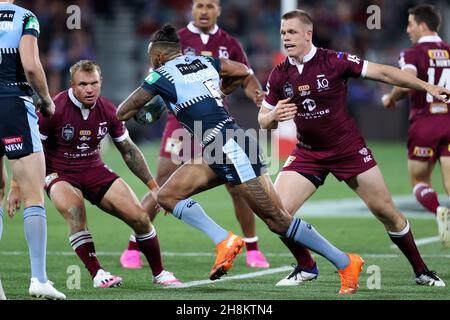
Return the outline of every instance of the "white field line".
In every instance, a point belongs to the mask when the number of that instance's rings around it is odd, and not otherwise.
[[[245,279],[259,277],[271,274],[284,272],[293,270],[293,268],[289,266],[282,266],[284,267],[273,268],[262,271],[254,272],[243,274],[231,276],[227,276],[215,281],[207,280],[202,280],[187,282],[182,284],[182,285],[170,287],[163,287],[166,289],[174,289],[185,288],[210,284],[227,281],[239,279]]]
[[[423,238],[415,240],[416,246],[422,246],[424,245],[433,243],[441,241],[439,240],[441,239],[437,236],[435,236],[431,237]],[[391,249],[397,248],[397,246],[395,244],[390,246]]]

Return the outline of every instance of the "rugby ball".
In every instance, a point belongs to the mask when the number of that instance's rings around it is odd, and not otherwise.
[[[135,121],[141,124],[146,125],[153,123],[160,119],[166,108],[166,104],[162,97],[158,95],[156,95],[148,102],[136,113],[134,117]]]

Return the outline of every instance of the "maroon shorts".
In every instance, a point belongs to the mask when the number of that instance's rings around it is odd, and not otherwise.
[[[409,128],[408,135],[408,141],[407,145],[408,149],[408,158],[411,160],[425,161],[434,163],[440,156],[450,156],[450,118],[447,114],[440,116],[432,116],[418,119],[413,121]]]
[[[340,181],[347,180],[372,168],[377,165],[375,159],[362,138],[359,138],[342,144],[339,146],[318,151],[314,150],[310,150],[303,147],[296,147],[288,158],[282,170],[283,171],[294,171],[303,175],[317,187],[323,184],[327,176],[330,172]]]
[[[115,180],[120,177],[105,165],[97,167],[87,168],[82,171],[61,172],[49,170],[46,177],[45,184],[45,188],[49,197],[50,197],[50,189],[56,182],[61,181],[67,182],[82,192],[84,197],[94,205],[99,204]]]
[[[178,163],[185,162],[193,157],[193,155],[201,155],[201,147],[196,140],[191,137],[191,136],[183,127],[173,115],[169,115],[163,132],[160,149],[160,157],[168,158],[173,160]]]

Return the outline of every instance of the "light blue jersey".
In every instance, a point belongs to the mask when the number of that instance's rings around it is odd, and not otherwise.
[[[20,57],[19,50],[19,44],[22,36],[27,35],[32,35],[38,38],[40,32],[38,20],[33,13],[23,8],[13,4],[2,2],[0,5],[0,97],[27,96],[31,96],[33,92],[26,79]]]
[[[234,126],[234,120],[223,106],[223,101],[220,94],[219,74],[220,66],[220,60],[208,57],[200,56],[184,55],[167,62],[163,67],[151,72],[142,84],[142,88],[154,95],[159,95],[165,100],[171,111],[177,119],[189,132],[194,133],[194,122],[199,122],[202,126],[202,139],[198,139],[203,146],[208,144],[213,141],[215,136],[226,129]],[[205,134],[209,129],[209,134]]]

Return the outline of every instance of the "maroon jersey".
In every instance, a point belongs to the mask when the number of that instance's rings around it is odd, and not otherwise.
[[[190,22],[187,27],[180,29],[178,33],[183,54],[188,55],[190,54],[195,55],[203,55],[218,58],[223,58],[233,60],[249,66],[247,57],[239,41],[227,33],[216,26],[214,28],[209,34],[205,34]]]
[[[297,105],[298,111],[294,119],[297,129],[297,135],[301,146],[310,149],[316,149],[331,148],[361,136],[353,119],[349,117],[346,106],[347,102],[347,80],[351,77],[364,77],[367,70],[367,61],[362,61],[356,56],[321,48],[317,48],[313,46],[312,50],[305,56],[302,65],[289,57],[272,70],[267,86],[267,94],[263,102],[263,106],[270,109],[274,109],[278,101],[288,98]]]
[[[450,88],[450,45],[442,41],[440,37],[436,36],[424,36],[413,47],[405,50],[400,54],[399,64],[402,70],[407,69],[414,69],[417,73],[417,77],[422,80],[431,84]],[[423,117],[427,117],[433,115],[440,115],[449,116],[449,105],[435,100],[428,92],[412,90],[410,92],[411,103],[410,120],[413,121]]]
[[[82,104],[74,96],[71,89],[59,93],[54,99],[56,108],[55,113],[52,118],[44,118],[39,113],[39,128],[42,139],[44,143],[44,151],[46,160],[47,172],[59,171],[60,172],[67,172],[77,170],[82,170],[91,167],[96,167],[104,165],[100,157],[100,142],[108,133],[116,141],[123,141],[129,136],[123,122],[116,119],[116,108],[113,103],[102,97],[98,99],[94,107],[90,109],[81,109]]]

